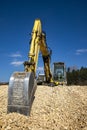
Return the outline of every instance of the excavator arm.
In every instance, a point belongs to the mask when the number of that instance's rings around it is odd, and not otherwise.
[[[7,112],[16,112],[27,115],[30,115],[30,112],[34,97],[35,92],[37,87],[36,78],[36,72],[38,60],[39,51],[41,51],[43,59],[44,65],[44,70],[46,78],[46,80],[49,84],[52,80],[52,75],[50,69],[50,53],[47,46],[46,41],[46,35],[42,31],[41,21],[38,18],[36,21],[35,19],[34,25],[31,36],[30,46],[30,50],[28,56],[29,60],[24,62],[24,72],[14,72],[10,78],[8,90],[8,101]]]
[[[31,36],[32,34],[30,45],[30,51],[28,56],[29,60],[30,61],[25,61],[24,63],[25,71],[28,72],[33,72],[35,76],[37,67],[38,60],[38,56],[40,48],[41,38],[42,31],[41,24],[40,20],[35,20],[34,26],[32,32]]]
[[[33,30],[32,33],[31,43],[29,44],[31,44],[30,49],[29,55],[28,58],[29,56],[29,61],[27,62],[26,60],[24,63],[26,73],[27,72],[33,71],[35,75],[36,73],[37,65],[38,61],[38,57],[40,50],[41,52],[44,64],[44,71],[46,79],[46,82],[51,82],[52,80],[52,75],[50,69],[50,54],[51,56],[49,49],[48,51],[48,47],[46,43],[46,37],[45,33],[42,32],[41,23],[41,21],[40,20],[36,20],[34,24]]]
[[[51,51],[49,51],[46,41],[46,37],[45,33],[42,33],[42,41],[40,46],[40,50],[42,54],[43,61],[44,65],[44,71],[46,79],[47,84],[48,83],[52,82],[52,75],[50,69],[50,63]]]

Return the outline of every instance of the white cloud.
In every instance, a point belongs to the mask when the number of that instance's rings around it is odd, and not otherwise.
[[[13,53],[10,55],[8,56],[12,57],[13,61],[12,59],[12,62],[9,64],[15,66],[16,67],[22,65],[24,61],[20,60],[17,59],[22,58],[22,56],[20,52],[18,51],[14,53]]]
[[[37,71],[43,71],[44,70],[43,67],[39,67],[38,66]]]
[[[76,55],[79,55],[83,53],[87,53],[87,49],[79,49],[77,50],[76,51]]]
[[[22,57],[22,55],[18,52],[11,54],[10,57],[17,58],[18,57]]]
[[[16,67],[22,65],[23,63],[23,61],[14,61],[10,63],[12,65]]]

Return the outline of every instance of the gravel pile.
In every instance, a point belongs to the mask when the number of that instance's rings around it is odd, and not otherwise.
[[[38,86],[35,95],[35,99],[33,103],[30,117],[25,116],[21,114],[15,113],[13,113],[7,114],[7,96],[8,86],[4,85],[2,86],[0,86],[0,130],[87,130],[87,86],[57,86],[59,87]]]

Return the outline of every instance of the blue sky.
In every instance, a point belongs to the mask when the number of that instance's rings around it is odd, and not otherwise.
[[[85,0],[33,0],[0,0],[0,81],[8,81],[10,77],[11,74],[15,71],[23,71],[24,69],[23,65],[22,63],[26,60],[28,60],[27,55],[28,57],[29,46],[30,34],[32,31],[33,26],[35,18],[40,18],[42,22],[42,26],[44,32],[45,30],[47,37],[47,43],[48,45],[52,50],[51,67],[53,63],[53,62],[64,61],[67,67],[76,65],[74,66],[80,67],[82,66],[87,67],[87,1]],[[43,64],[42,59],[43,58],[39,57],[38,66],[38,70],[42,70]]]

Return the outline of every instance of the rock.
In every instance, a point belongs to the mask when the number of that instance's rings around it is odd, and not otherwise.
[[[30,117],[17,113],[11,113],[7,114],[7,99],[8,93],[7,95],[8,90],[8,86],[4,85],[6,86],[0,86],[0,130],[86,130],[87,128],[87,86],[58,86],[54,87],[42,86],[38,86],[35,95],[35,99],[32,106]]]

